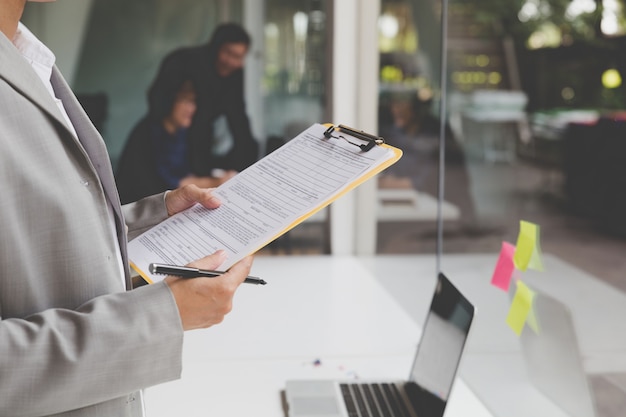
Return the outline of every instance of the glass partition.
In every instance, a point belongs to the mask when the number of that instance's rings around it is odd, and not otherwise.
[[[263,73],[264,119],[266,126],[266,134],[270,140],[279,141],[289,140],[314,123],[322,121],[326,118],[327,38],[328,29],[326,1],[297,1],[267,0],[265,5],[266,13],[264,23],[264,68]],[[273,149],[277,143],[268,143],[268,150]]]
[[[307,1],[265,0],[263,75],[262,84],[263,106],[263,121],[265,125],[265,154],[269,153],[294,137],[314,123],[327,121],[327,94],[329,37],[328,9],[330,2],[325,0]],[[329,252],[329,234],[327,230],[327,212],[322,211],[271,244],[264,252],[272,254],[317,254]]]
[[[404,153],[402,159],[378,177],[378,235],[377,252],[383,254],[413,253],[434,254],[437,249],[437,233],[440,132],[441,124],[438,112],[441,96],[440,64],[441,58],[441,7],[436,2],[408,1],[382,1],[381,6],[381,15],[378,22],[380,59],[379,114],[379,133],[390,144],[401,148]],[[471,199],[467,191],[464,155],[460,150],[450,125],[446,123],[445,140],[449,151],[446,156],[450,174],[447,184],[455,191],[448,194],[442,205],[442,213],[447,223],[460,224],[472,218],[473,209]]]
[[[623,84],[625,32],[623,4],[615,1],[497,1],[475,2],[449,1],[447,44],[447,106],[445,114],[445,196],[437,205],[440,119],[441,1],[382,0],[378,28],[380,59],[378,133],[405,150],[405,158],[379,177],[377,254],[434,254],[437,250],[437,210],[442,210],[444,254],[498,253],[502,241],[515,242],[522,218],[542,226],[542,249],[621,289],[626,288],[623,278],[626,199],[621,191],[626,177],[621,159],[626,88]],[[209,2],[186,0],[173,5],[161,0],[136,0],[129,6],[120,0],[93,0],[72,86],[83,99],[104,97],[104,111],[88,110],[103,133],[114,164],[129,133],[146,109],[145,93],[163,57],[176,47],[205,43],[218,21],[245,21],[243,0]],[[259,20],[262,34],[252,42],[262,46],[260,56],[262,105],[250,117],[264,120],[264,131],[258,135],[265,153],[316,121],[327,119],[331,1],[266,0]],[[282,249],[292,248],[304,253],[327,253],[328,235],[324,218],[317,218],[293,231]],[[23,20],[31,18],[28,6]]]
[[[558,402],[567,388],[573,366],[556,368],[554,357],[563,357],[580,344],[584,353],[577,366],[589,371],[591,355],[596,360],[597,376],[581,375],[583,383],[589,381],[598,409],[609,415],[621,415],[610,407],[624,400],[624,391],[608,381],[615,370],[610,364],[612,350],[621,351],[620,331],[595,332],[618,308],[626,283],[624,279],[626,240],[626,194],[626,87],[623,81],[626,65],[625,11],[623,1],[544,0],[476,1],[451,0],[447,4],[446,69],[441,71],[439,44],[441,0],[383,0],[379,25],[380,46],[380,132],[389,142],[404,149],[405,157],[379,177],[378,254],[432,254],[440,257],[441,270],[457,272],[462,279],[480,276],[494,293],[490,306],[511,298],[517,287],[512,283],[509,296],[499,293],[489,285],[504,241],[516,246],[522,220],[534,223],[540,227],[539,241],[545,271],[514,272],[513,279],[532,280],[563,302],[573,329],[524,326],[521,339],[549,339],[553,346],[550,388],[534,380],[533,388]],[[445,194],[438,200],[439,139],[445,144],[444,173]],[[486,379],[509,371],[489,372],[496,360],[473,370]],[[440,123],[441,72],[446,78],[444,124]],[[578,398],[567,390],[569,404],[558,404],[568,410]],[[565,340],[560,332],[575,330],[578,335]],[[483,336],[490,352],[498,342]],[[443,228],[437,229],[437,208],[443,218]],[[533,373],[527,359],[519,368]],[[479,380],[474,374],[466,379],[471,386]],[[545,360],[549,352],[542,347],[538,353]],[[496,325],[504,327],[505,314]]]
[[[184,46],[194,46],[206,43],[216,25],[222,21],[242,22],[242,7],[241,0],[225,2],[206,2],[191,0],[172,2],[160,0],[139,0],[129,3],[123,0],[93,0],[92,6],[73,86],[75,92],[88,103],[87,111],[97,118],[111,156],[114,167],[133,126],[144,116],[147,110],[147,91],[156,74],[161,61],[169,52]]]
[[[440,206],[443,219],[443,265],[447,254],[498,253],[503,240],[515,244],[521,219],[540,225],[542,249],[624,290],[621,254],[626,247],[625,199],[620,191],[624,180],[622,143],[626,89],[621,79],[626,65],[621,49],[625,46],[624,9],[620,2],[548,1],[466,2],[455,0],[448,2],[447,61],[447,89],[445,123],[445,194]],[[379,132],[390,142],[404,149],[405,157],[379,177],[378,253],[437,253],[437,201],[440,80],[440,1],[383,0],[379,22],[380,80]]]
[[[323,0],[267,0],[252,4],[242,0],[203,1],[191,0],[172,2],[160,0],[138,0],[129,5],[124,0],[92,0],[79,52],[74,52],[77,57],[72,86],[90,116],[105,139],[114,168],[131,131],[147,113],[147,92],[164,57],[175,49],[207,43],[215,27],[221,22],[232,21],[245,25],[252,38],[252,47],[247,57],[245,71],[260,71],[250,79],[246,79],[246,108],[262,155],[270,152],[314,123],[327,121],[328,37],[328,9],[330,2]],[[328,235],[325,215],[318,215],[272,245],[268,250],[273,253],[328,253]],[[41,8],[27,8],[23,20],[39,24]],[[249,85],[251,81],[261,85]]]
[[[455,139],[455,148],[465,160],[463,183],[453,177],[456,169],[447,162],[445,170],[448,182],[445,199],[451,201],[461,192],[467,193],[472,206],[471,215],[455,229],[448,229],[443,244],[444,254],[480,252],[499,252],[502,240],[516,244],[520,220],[527,220],[541,226],[541,249],[621,289],[626,289],[623,277],[621,254],[626,247],[626,229],[623,216],[626,200],[620,190],[624,177],[622,155],[626,88],[623,84],[624,11],[621,2],[545,1],[546,7],[538,8],[535,1],[507,2],[460,2],[450,1],[448,38],[449,86],[448,120]]]
[[[217,24],[224,21],[232,21],[244,24],[244,5],[242,0],[211,2],[187,0],[175,4],[156,0],[144,0],[134,1],[131,8],[119,0],[93,0],[78,60],[73,87],[78,94],[88,98],[99,96],[104,98],[106,109],[99,120],[114,166],[132,127],[144,116],[147,109],[146,93],[155,76],[161,61],[170,52],[183,46],[194,46],[206,43]],[[251,119],[262,119],[263,130],[255,133],[263,151],[269,151],[313,123],[325,119],[326,97],[326,1],[294,1],[266,0],[260,9],[265,13],[248,19],[262,28],[258,37],[255,30],[251,30],[254,56],[248,56],[248,60],[259,60],[261,86],[249,86],[261,95],[261,107],[247,106],[256,113],[249,115]]]

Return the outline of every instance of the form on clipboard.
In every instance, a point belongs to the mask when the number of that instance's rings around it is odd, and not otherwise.
[[[221,206],[216,209],[207,209],[199,204],[167,219],[129,242],[128,249],[131,265],[149,284],[161,280],[165,277],[149,273],[149,263],[184,265],[221,249],[226,251],[228,258],[218,269],[225,270],[246,256],[260,249],[338,198],[396,162],[402,155],[401,150],[385,144],[383,139],[345,126],[314,124],[284,145],[216,188],[213,194],[221,200]]]

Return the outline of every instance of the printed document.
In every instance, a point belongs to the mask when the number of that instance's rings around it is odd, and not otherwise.
[[[150,263],[185,265],[221,249],[226,251],[228,258],[218,269],[225,270],[246,256],[255,252],[330,203],[340,196],[397,161],[401,155],[401,150],[385,145],[378,145],[365,152],[353,144],[364,141],[336,130],[329,139],[323,135],[327,128],[320,124],[315,124],[296,137],[215,189],[213,194],[221,200],[221,206],[215,209],[207,209],[199,204],[173,216],[129,242],[128,252],[132,267],[149,282],[161,281],[165,276],[150,274],[148,267]]]

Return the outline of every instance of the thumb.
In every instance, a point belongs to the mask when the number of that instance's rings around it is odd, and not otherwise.
[[[253,260],[253,256],[247,256],[240,261],[233,265],[223,277],[233,281],[237,285],[241,284],[249,274],[252,264]]]

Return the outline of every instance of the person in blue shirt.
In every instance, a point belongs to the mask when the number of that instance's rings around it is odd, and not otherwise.
[[[116,179],[121,202],[125,203],[137,200],[150,195],[192,183],[204,188],[215,187],[234,175],[235,171],[226,171],[222,177],[199,177],[192,174],[190,163],[188,132],[197,109],[195,88],[190,78],[183,77],[177,80],[175,78],[162,87],[165,99],[150,106],[148,113],[135,127],[131,133],[120,158],[116,172]]]

